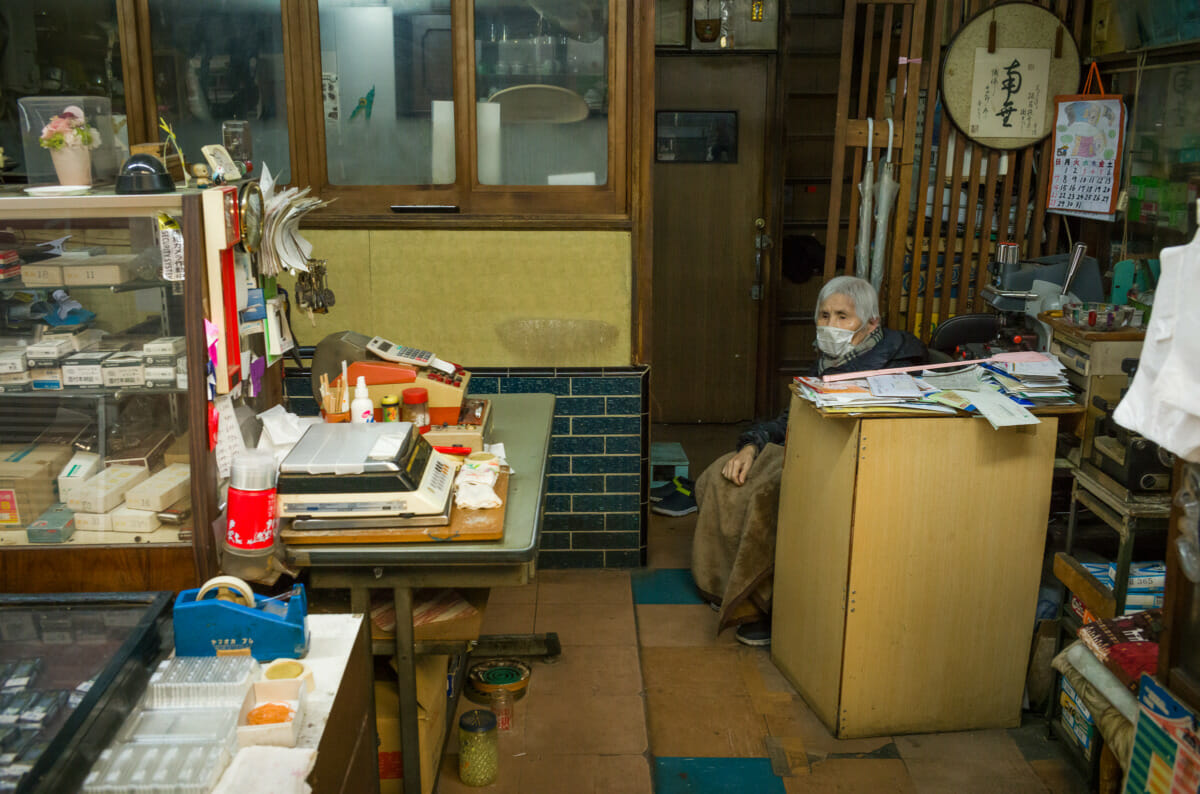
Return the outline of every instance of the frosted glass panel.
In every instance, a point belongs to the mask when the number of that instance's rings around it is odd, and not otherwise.
[[[321,57],[328,179],[335,185],[418,185],[451,183],[455,180],[452,34],[449,0],[424,2],[393,0],[368,6],[320,0]]]
[[[608,0],[532,0],[522,5],[500,0],[477,0],[475,4],[475,33],[476,89],[478,102],[499,105],[498,141],[484,135],[492,129],[482,127],[478,143],[480,164],[487,163],[487,146],[500,155],[497,167],[487,174],[482,168],[478,176],[480,183],[509,185],[602,184],[607,182],[608,124]]]

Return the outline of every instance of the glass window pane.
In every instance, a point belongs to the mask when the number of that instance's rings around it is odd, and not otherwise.
[[[516,6],[507,0],[476,0],[475,13],[479,181],[484,184],[525,185],[570,184],[603,184],[607,181],[608,127],[608,4],[606,0],[532,0]]]
[[[200,147],[223,142],[223,121],[248,121],[249,135],[243,137],[241,156],[253,162],[253,175],[261,174],[264,162],[279,182],[290,182],[289,142],[282,39],[282,18],[279,0],[150,0],[151,38],[155,91],[159,115],[171,124],[188,165],[205,162]],[[240,152],[231,149],[236,159]]]
[[[42,126],[69,104],[85,105],[98,116],[108,115],[98,110],[105,103],[112,119],[88,118],[89,123],[97,124],[103,146],[93,156],[94,177],[98,182],[111,181],[128,141],[125,119],[125,102],[115,0],[46,0],[37,3],[26,0],[0,0],[0,40],[5,44],[0,52],[0,74],[3,78],[3,89],[0,93],[0,144],[4,151],[3,174],[4,181],[56,181],[49,153],[37,144]],[[72,97],[72,102],[49,101],[35,104],[39,110],[26,111],[24,125],[18,101],[32,97]],[[100,101],[76,102],[80,97],[94,98]]]
[[[328,179],[338,185],[413,185],[454,183],[453,38],[451,28],[450,0],[392,0],[367,6],[353,0],[318,0]]]

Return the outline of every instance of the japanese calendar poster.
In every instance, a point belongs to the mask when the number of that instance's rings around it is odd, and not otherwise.
[[[1084,213],[1111,215],[1115,210],[1118,197],[1124,126],[1124,107],[1120,96],[1081,95],[1076,97],[1056,97],[1056,114],[1051,175],[1047,210],[1069,214]]]

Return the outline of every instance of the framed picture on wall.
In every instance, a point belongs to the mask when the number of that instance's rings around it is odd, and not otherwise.
[[[656,0],[655,17],[655,46],[661,48],[684,48],[688,47],[690,18],[689,14],[690,0]]]

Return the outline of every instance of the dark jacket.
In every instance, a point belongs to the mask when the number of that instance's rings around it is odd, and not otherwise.
[[[908,332],[885,328],[883,338],[869,350],[839,367],[827,369],[823,375],[911,366],[929,363],[928,349],[925,344]],[[752,443],[759,452],[768,443],[783,444],[786,434],[789,408],[785,407],[783,413],[774,419],[756,424],[738,436],[736,450]],[[816,376],[815,364],[808,374]]]

